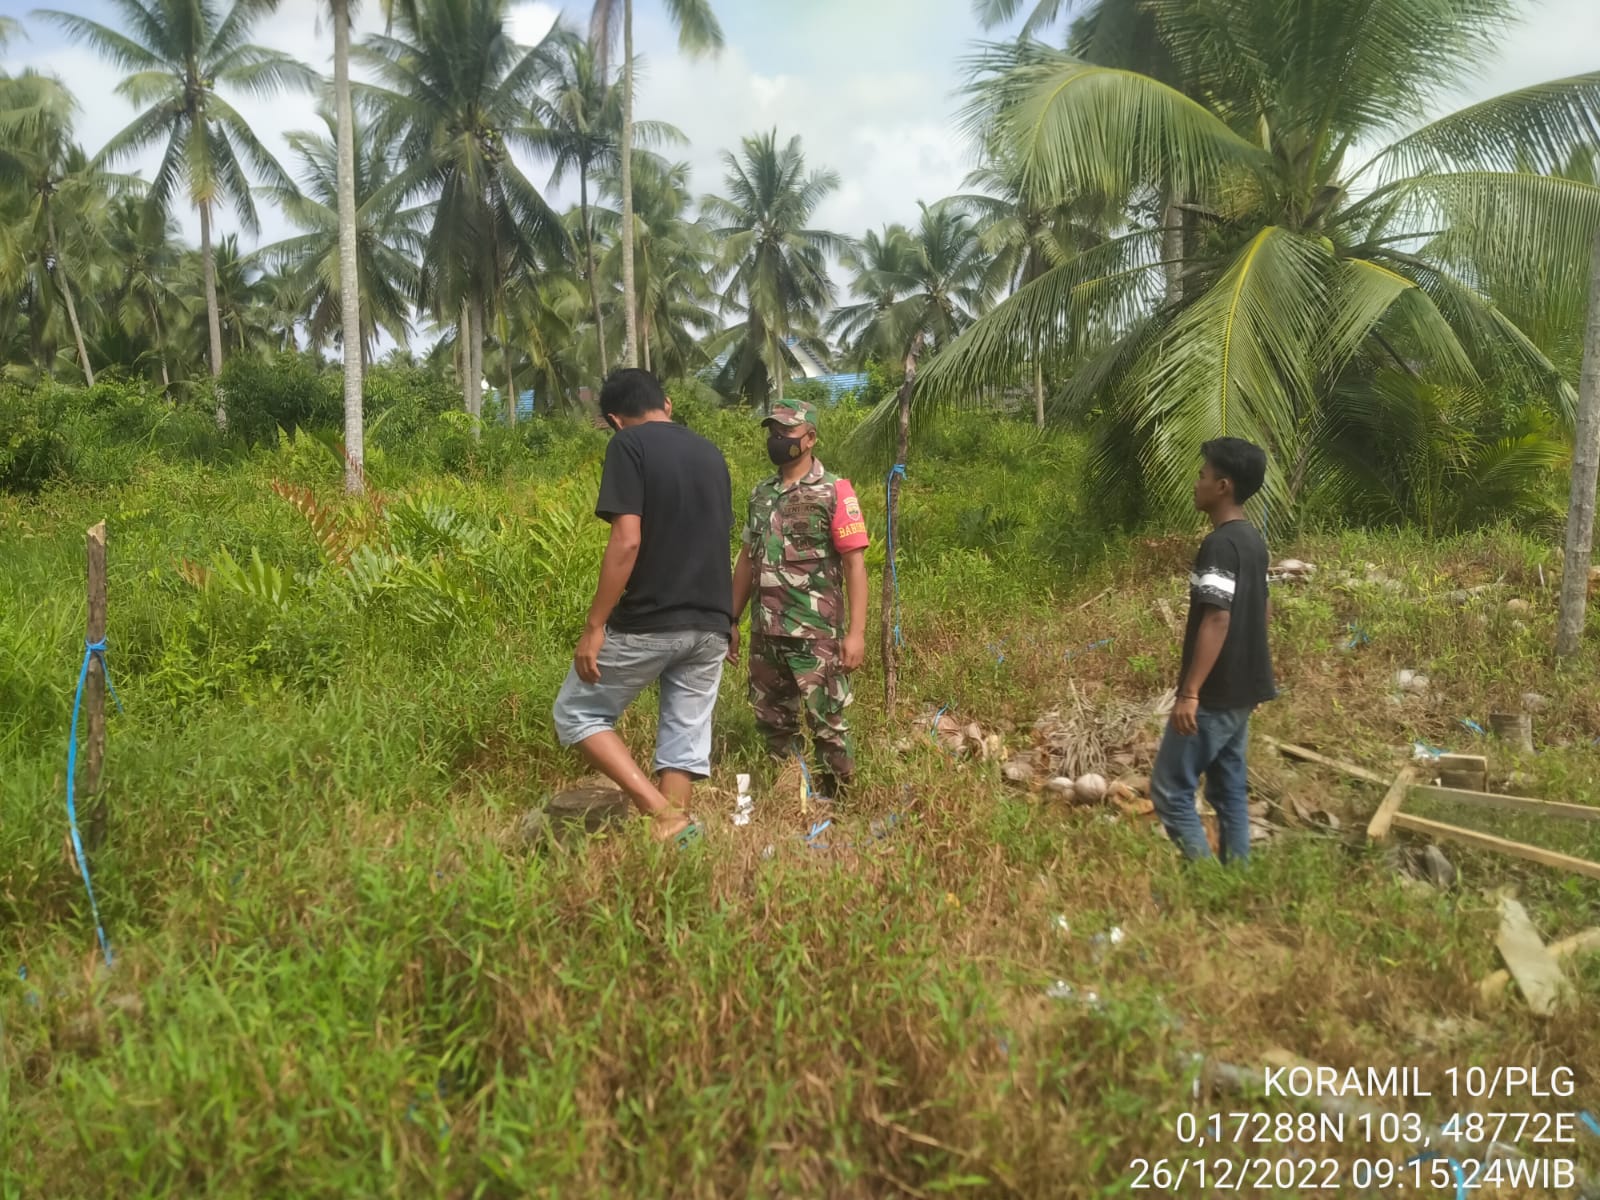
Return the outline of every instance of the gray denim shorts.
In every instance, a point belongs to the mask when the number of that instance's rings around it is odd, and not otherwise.
[[[554,703],[553,720],[561,745],[572,747],[599,733],[612,730],[624,710],[651,684],[660,681],[660,706],[654,771],[676,770],[701,779],[709,775],[713,714],[730,635],[695,631],[652,633],[620,633],[609,629],[597,660],[601,679],[595,684],[585,683],[571,667]]]

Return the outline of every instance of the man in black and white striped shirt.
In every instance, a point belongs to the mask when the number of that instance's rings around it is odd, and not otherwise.
[[[1194,505],[1210,519],[1213,529],[1201,544],[1190,579],[1190,600],[1175,707],[1152,770],[1151,797],[1169,836],[1190,859],[1211,858],[1211,851],[1194,802],[1201,777],[1206,781],[1206,799],[1217,815],[1222,861],[1242,863],[1250,854],[1246,756],[1249,720],[1255,707],[1277,696],[1268,644],[1267,546],[1245,516],[1242,505],[1264,485],[1267,457],[1262,449],[1237,437],[1207,441],[1194,491]]]

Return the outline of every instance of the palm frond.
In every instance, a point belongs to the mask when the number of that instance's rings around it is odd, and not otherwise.
[[[1201,194],[1226,173],[1259,173],[1271,168],[1271,154],[1243,138],[1197,101],[1158,81],[1132,71],[1102,67],[1054,53],[1039,62],[1017,66],[990,86],[996,91],[994,135],[1005,153],[1015,158],[1024,191],[1042,197],[1093,195],[1125,196],[1141,185],[1165,184],[1186,193]]]
[[[680,50],[691,55],[714,53],[722,48],[724,41],[723,32],[708,0],[664,0],[671,21],[678,31]]]
[[[254,97],[267,98],[287,90],[315,91],[327,81],[314,69],[289,54],[256,46],[246,45],[235,49],[212,67],[217,82],[239,90]]]
[[[1599,71],[1541,83],[1476,103],[1433,122],[1391,144],[1368,165],[1379,165],[1384,182],[1400,177],[1464,170],[1519,171],[1543,174],[1561,171],[1579,148],[1600,144],[1600,75]]]
[[[1300,452],[1302,423],[1312,410],[1320,342],[1326,335],[1331,259],[1317,242],[1269,225],[1251,240],[1212,287],[1173,319],[1159,348],[1146,363],[1140,388],[1128,388],[1122,403],[1146,437],[1142,461],[1157,503],[1173,513],[1182,512],[1201,443],[1218,436],[1241,436],[1268,448],[1270,463],[1264,495],[1274,506],[1290,502],[1288,465]]]
[[[1161,267],[1159,230],[1129,233],[1041,274],[982,316],[930,363],[918,380],[917,403],[940,407],[981,403],[1021,379],[1021,367],[1034,351],[1072,353],[1085,333],[1097,325],[1126,326],[1160,284],[1152,278]]]
[[[170,69],[170,65],[157,55],[152,49],[105,25],[73,13],[51,10],[36,10],[33,15],[59,27],[71,38],[85,43],[125,70],[136,71]]]

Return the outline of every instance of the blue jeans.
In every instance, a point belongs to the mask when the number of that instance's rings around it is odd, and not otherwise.
[[[574,746],[599,733],[611,731],[624,710],[651,684],[659,681],[659,715],[654,771],[675,770],[701,780],[709,775],[713,712],[730,635],[695,631],[652,633],[622,633],[608,629],[597,660],[601,679],[595,684],[585,683],[571,667],[554,704],[553,717],[559,741],[565,747]]]
[[[1200,777],[1205,776],[1205,799],[1217,815],[1222,862],[1245,862],[1249,857],[1250,833],[1246,755],[1251,709],[1198,709],[1196,735],[1182,736],[1168,723],[1151,774],[1151,799],[1167,833],[1189,860],[1208,859],[1213,856],[1195,803]]]

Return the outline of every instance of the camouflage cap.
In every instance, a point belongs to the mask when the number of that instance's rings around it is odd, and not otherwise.
[[[804,400],[784,399],[773,404],[769,413],[761,419],[763,423],[770,421],[789,428],[809,424],[814,430],[819,429],[816,408],[812,403]]]

